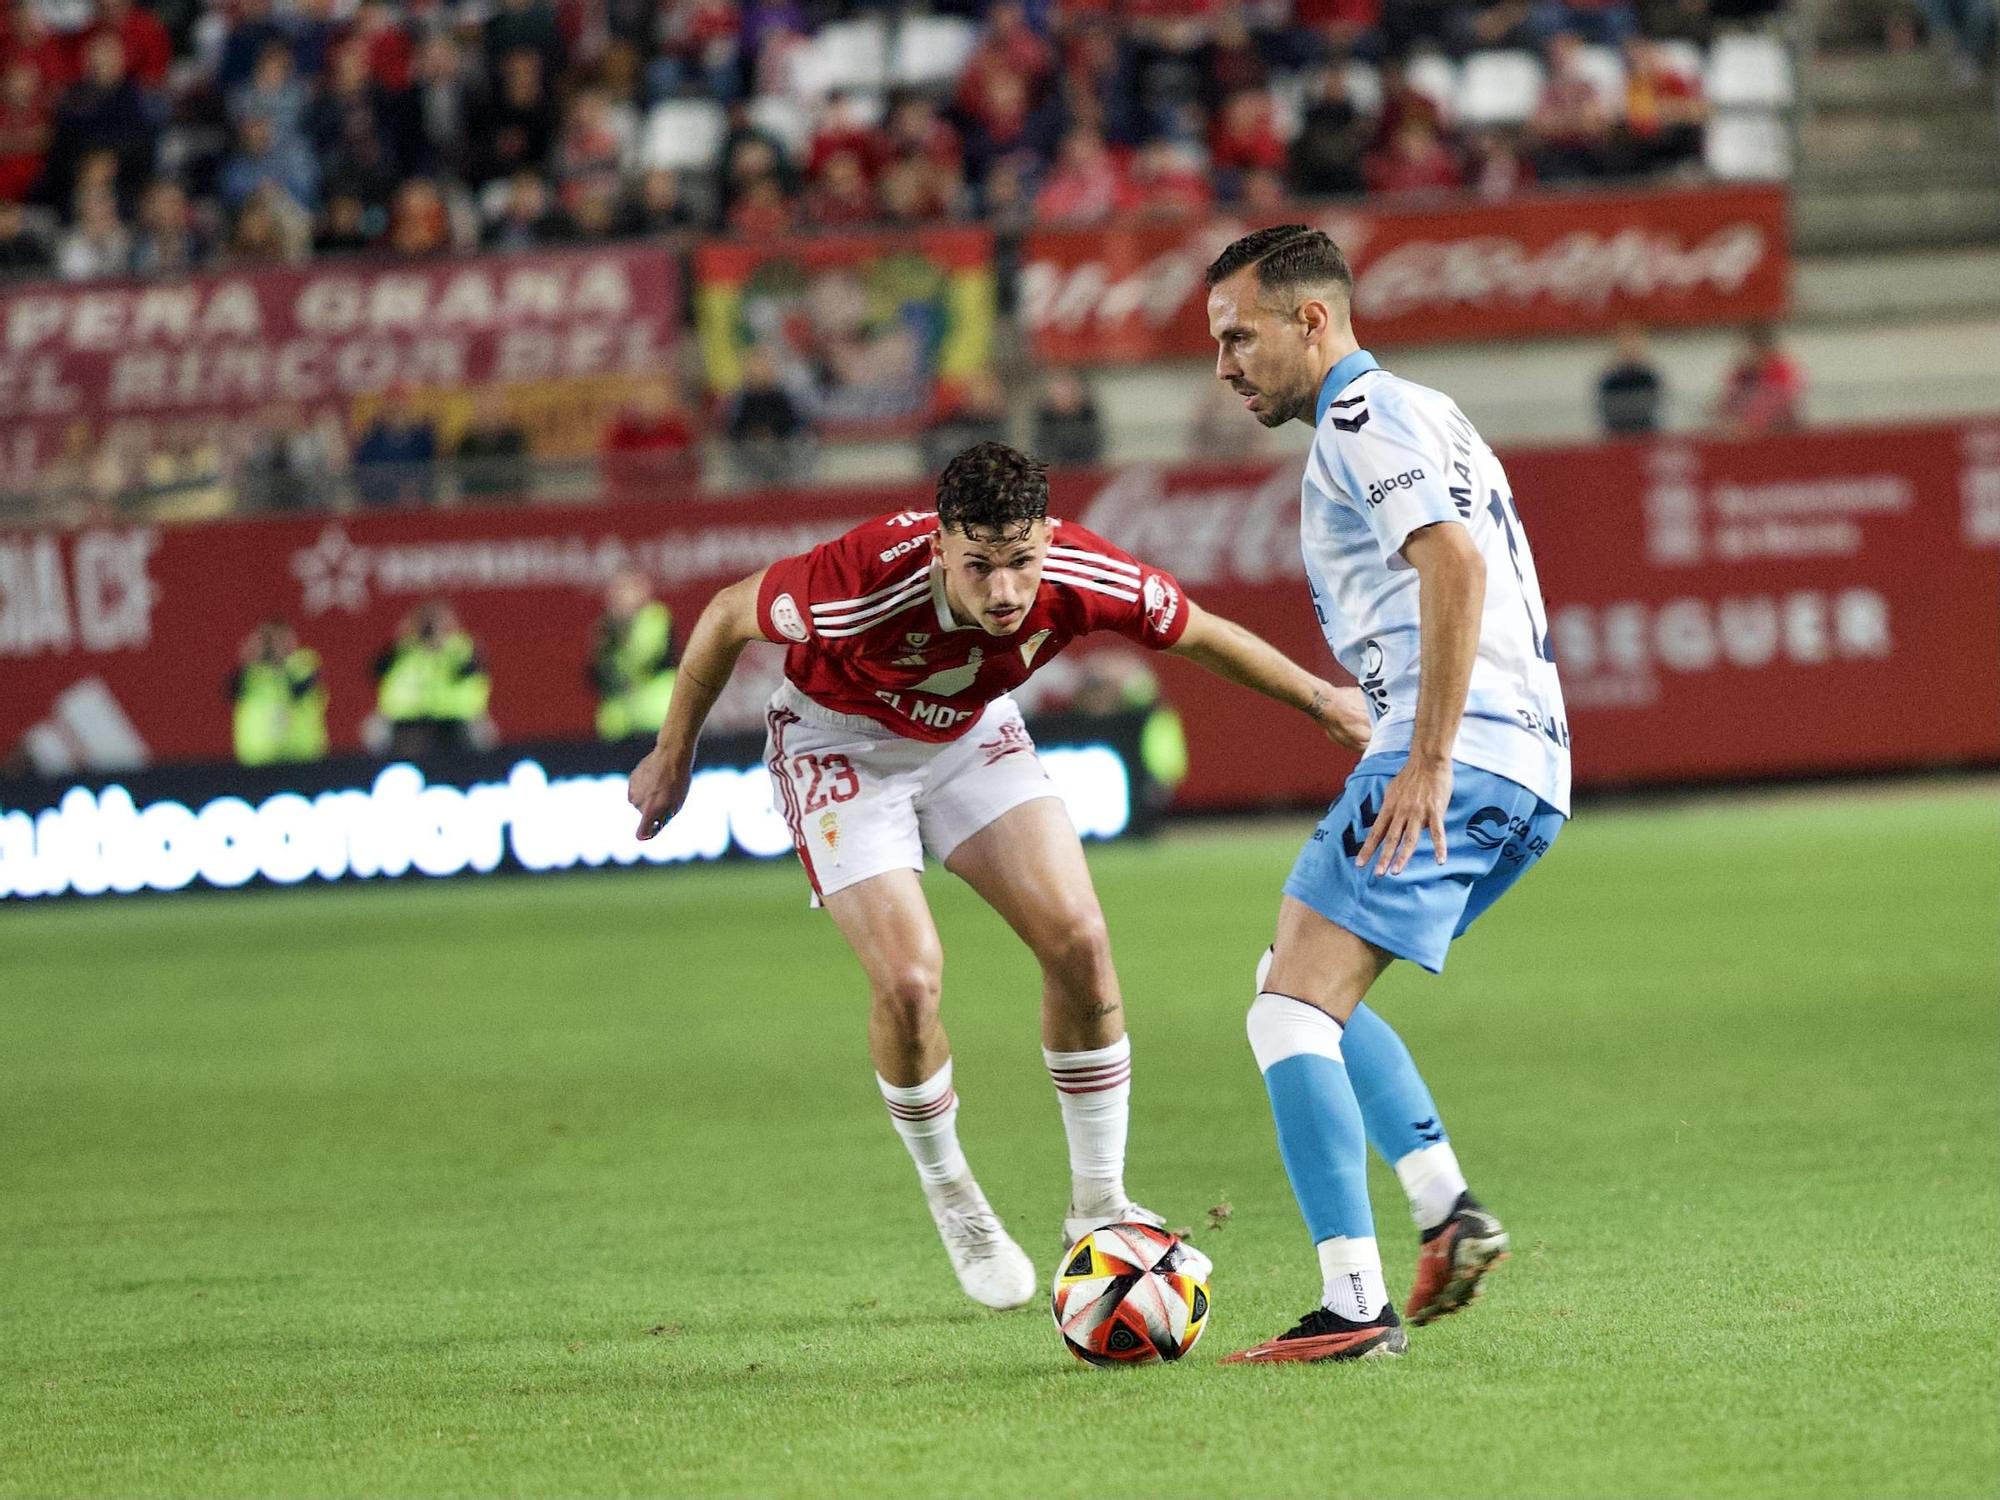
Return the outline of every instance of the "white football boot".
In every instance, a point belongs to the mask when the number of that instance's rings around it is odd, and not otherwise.
[[[1071,1214],[1064,1219],[1062,1232],[1065,1257],[1078,1240],[1095,1229],[1118,1223],[1135,1223],[1162,1230],[1166,1228],[1164,1217],[1133,1201],[1128,1201],[1108,1211],[1077,1213],[1073,1204]],[[1182,1265],[1199,1280],[1209,1281],[1213,1268],[1211,1259],[1184,1238],[1179,1240]]]
[[[1000,1310],[1023,1306],[1040,1294],[1039,1278],[1028,1256],[1006,1231],[977,1185],[968,1181],[925,1196],[961,1288],[973,1300],[989,1308]]]

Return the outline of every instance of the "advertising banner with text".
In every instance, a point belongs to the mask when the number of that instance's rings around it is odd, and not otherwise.
[[[1349,207],[1300,208],[1299,217],[1324,229],[1344,248],[1355,277],[1353,318],[1362,342],[1374,347],[1581,332],[1635,319],[1653,325],[1730,323],[1777,317],[1787,306],[1789,270],[1786,194],[1775,186],[1734,186],[1645,193],[1550,195],[1429,210]],[[1126,228],[1033,231],[1023,247],[1020,314],[1039,358],[1079,365],[1214,355],[1206,321],[1203,270],[1224,246],[1253,226],[1227,218],[1196,224],[1138,223]]]
[[[673,256],[662,247],[631,247],[372,264],[363,262],[147,282],[38,283],[0,292],[0,483],[15,488],[61,464],[83,465],[107,437],[137,449],[255,429],[261,419],[304,422],[332,414],[345,425],[392,389],[409,391],[434,411],[480,386],[517,398],[547,388],[550,405],[586,399],[593,385],[656,376],[678,335],[681,305]]]
[[[1982,424],[1802,434],[1747,443],[1679,439],[1504,455],[1543,581],[1582,786],[1711,780],[2000,760],[2000,421]],[[506,744],[589,738],[595,705],[586,669],[604,584],[627,566],[650,574],[685,632],[715,589],[872,515],[927,505],[927,491],[905,486],[666,505],[484,509],[0,534],[0,754],[49,769],[227,759],[231,742],[226,685],[245,635],[263,618],[284,617],[323,659],[335,747],[352,751],[376,696],[370,665],[418,603],[448,597],[492,665],[492,714]],[[1056,509],[1179,575],[1192,597],[1329,671],[1298,557],[1298,469],[1293,464],[1123,469],[1056,476]],[[1170,658],[1151,658],[1116,637],[1098,637],[1047,663],[1023,694],[1031,714],[1131,699],[1132,677],[1152,669],[1186,722],[1190,767],[1180,804],[1208,808],[1307,803],[1328,796],[1347,764],[1299,717]],[[776,647],[750,651],[714,720],[719,731],[756,729],[780,666]]]

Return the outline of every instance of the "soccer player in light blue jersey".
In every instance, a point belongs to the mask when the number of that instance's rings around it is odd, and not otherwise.
[[[1399,1036],[1362,1001],[1379,975],[1398,957],[1440,972],[1450,944],[1548,851],[1569,812],[1569,734],[1534,563],[1503,467],[1451,398],[1386,372],[1358,345],[1350,324],[1352,277],[1339,248],[1322,232],[1296,225],[1262,229],[1232,243],[1207,270],[1209,326],[1219,348],[1216,370],[1266,428],[1306,420],[1316,429],[1302,484],[1302,544],[1312,602],[1332,652],[1360,685],[1374,718],[1373,736],[1342,793],[1304,847],[1284,888],[1275,941],[1261,968],[1247,1029],[1275,1116],[1280,1153],[1319,1255],[1322,1301],[1287,1333],[1229,1358],[1237,1362],[1328,1361],[1402,1354],[1408,1339],[1386,1292],[1365,1179],[1369,1141],[1396,1169],[1423,1243],[1405,1316],[1418,1325],[1465,1307],[1509,1243],[1499,1220],[1471,1197],[1437,1107]]]

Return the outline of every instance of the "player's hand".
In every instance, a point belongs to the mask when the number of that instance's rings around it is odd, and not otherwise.
[[[1436,861],[1442,865],[1447,855],[1444,820],[1452,789],[1451,761],[1431,762],[1412,759],[1389,781],[1380,811],[1357,858],[1357,867],[1366,868],[1375,856],[1374,876],[1400,874],[1417,848],[1422,832],[1430,831]]]
[[[643,842],[658,834],[680,809],[688,793],[692,777],[692,762],[689,757],[671,754],[663,747],[655,746],[635,769],[628,781],[628,802],[641,813],[636,837]]]
[[[1374,724],[1365,696],[1359,688],[1340,688],[1323,682],[1316,692],[1313,716],[1336,745],[1355,751],[1364,750],[1372,738]]]

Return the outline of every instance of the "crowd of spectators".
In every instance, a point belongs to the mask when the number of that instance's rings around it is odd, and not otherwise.
[[[1007,223],[1093,224],[1122,213],[1196,215],[1218,202],[1254,209],[1294,196],[1472,190],[1500,196],[1533,182],[1677,170],[1699,159],[1704,108],[1698,78],[1664,61],[1653,37],[1704,38],[1716,21],[1765,9],[1773,0],[1013,0],[957,6],[978,31],[957,76],[927,90],[816,93],[800,62],[817,27],[859,13],[896,25],[900,9],[801,0],[34,0],[10,0],[0,27],[0,271],[78,278],[294,261],[314,253],[532,247],[677,230],[749,234],[984,217]],[[1405,59],[1425,48],[1457,56],[1493,46],[1531,49],[1547,63],[1539,105],[1518,129],[1464,130],[1407,74]],[[649,109],[692,98],[728,112],[710,159],[675,169],[643,145]],[[1612,92],[1574,66],[1584,45],[1623,49],[1622,83]],[[774,101],[800,126],[788,137],[770,125]],[[1364,98],[1352,88],[1356,63],[1377,69]]]

